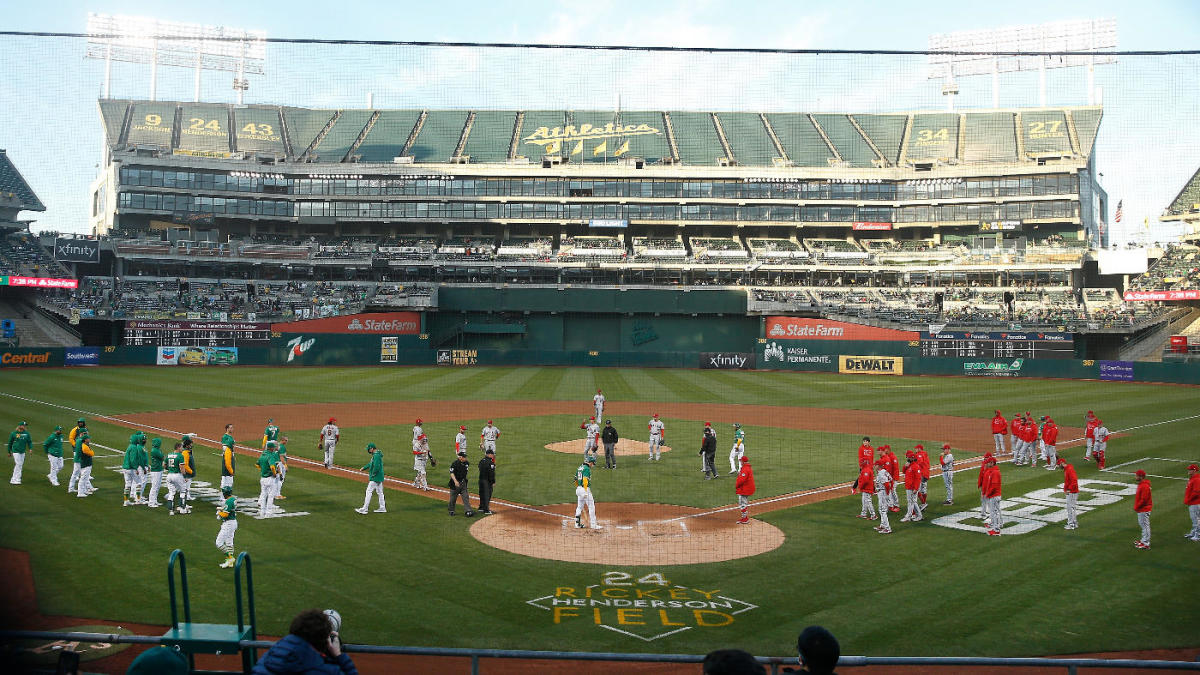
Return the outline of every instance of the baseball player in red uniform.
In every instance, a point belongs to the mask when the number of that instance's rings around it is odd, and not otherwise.
[[[860,493],[862,506],[858,517],[863,519],[874,520],[877,518],[873,502],[873,498],[875,493],[875,482],[872,462],[872,466],[863,466],[856,483],[856,489]]]
[[[1107,445],[1110,435],[1109,430],[1101,420],[1097,419],[1094,432],[1095,436],[1093,446],[1093,456],[1099,469],[1104,469],[1106,465],[1106,455]]]
[[[1184,503],[1187,507],[1192,524],[1192,528],[1185,538],[1195,541],[1200,542],[1200,466],[1194,463],[1188,466],[1189,478],[1185,488]]]
[[[880,525],[874,529],[881,534],[892,534],[888,516],[889,509],[891,504],[887,486],[894,483],[893,476],[889,473],[887,460],[881,458],[875,462],[875,487],[880,521]]]
[[[950,444],[943,444],[941,453],[939,457],[939,461],[946,490],[946,499],[943,504],[949,505],[953,504],[954,486],[953,487],[954,459]]]
[[[1085,416],[1085,439],[1086,447],[1084,459],[1090,461],[1092,457],[1095,438],[1095,429],[1100,423],[1099,419],[1095,416],[1094,411],[1088,410]]]
[[[1020,413],[1015,413],[1009,425],[1009,447],[1014,459],[1014,465],[1018,459],[1018,446],[1020,439],[1018,432],[1018,423],[1020,419]]]
[[[1031,414],[1027,412],[1024,417],[1022,426],[1024,443],[1026,454],[1029,460],[1030,466],[1036,467],[1038,462],[1038,455],[1037,448],[1039,436],[1038,424],[1034,421]]]
[[[919,507],[922,514],[927,507],[928,480],[930,476],[930,462],[929,457],[924,448],[920,443],[915,446],[915,457],[920,470],[921,478],[918,493]]]
[[[1057,456],[1056,447],[1059,429],[1056,423],[1048,416],[1043,416],[1044,424],[1042,430],[1041,437],[1047,464],[1045,469],[1052,470],[1057,468]]]
[[[980,516],[985,525],[990,525],[990,514],[987,499],[984,493],[984,484],[985,476],[989,463],[993,457],[992,453],[988,452],[984,456],[979,468],[977,479],[977,487],[980,493],[981,504],[980,509]]]
[[[864,467],[870,467],[874,465],[875,458],[874,454],[876,450],[871,446],[869,437],[864,436],[860,445],[857,451],[857,460],[860,473]],[[851,489],[853,494],[857,489],[858,481],[857,478]]]
[[[596,421],[597,417],[592,417],[580,425],[580,429],[585,430],[586,439],[584,453],[586,455],[595,453],[599,446],[599,442],[600,428]]]
[[[904,471],[904,480],[906,491],[906,501],[907,511],[905,516],[901,518],[901,522],[920,521],[922,517],[918,502],[918,494],[921,483],[921,471],[919,463],[914,453],[910,450],[906,455],[906,465]]]
[[[987,467],[984,472],[983,489],[988,506],[991,526],[987,533],[992,536],[1000,536],[1004,521],[1000,507],[1001,498],[1001,476],[996,459],[992,457],[986,461]]]
[[[1072,530],[1077,529],[1077,501],[1079,490],[1077,473],[1074,467],[1061,457],[1057,457],[1056,467],[1063,470],[1063,490],[1065,495],[1067,515],[1067,522],[1063,529]]]
[[[753,472],[748,457],[744,454],[740,457],[741,467],[736,479],[735,486],[735,490],[741,512],[741,516],[737,522],[739,524],[745,524],[749,523],[748,512],[749,498],[755,493],[755,486]]]
[[[886,465],[890,479],[887,486],[887,494],[891,512],[896,513],[900,512],[898,494],[896,483],[900,476],[900,470],[897,456],[895,455],[890,446],[886,444],[882,447],[886,449]]]
[[[1146,477],[1145,470],[1138,469],[1135,474],[1139,481],[1136,491],[1134,507],[1141,530],[1141,538],[1135,542],[1135,548],[1146,550],[1150,548],[1151,531],[1150,516],[1153,506],[1150,481]]]
[[[996,410],[994,416],[991,421],[991,429],[994,440],[994,448],[997,455],[1002,455],[1005,451],[1004,437],[1008,430],[1008,425],[1006,420],[1000,411]]]

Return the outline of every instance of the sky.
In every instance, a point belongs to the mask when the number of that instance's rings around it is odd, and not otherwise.
[[[485,2],[323,2],[253,3],[212,0],[201,4],[71,0],[66,2],[14,3],[5,8],[5,31],[84,32],[88,13],[151,15],[162,19],[265,30],[270,37],[373,40],[804,49],[926,49],[931,34],[1078,19],[1116,18],[1120,50],[1196,49],[1200,1],[996,2],[740,2],[691,1]],[[265,77],[252,76],[246,102],[317,107],[365,107],[369,91],[376,107],[803,111],[878,112],[945,108],[938,81],[927,80],[923,57],[770,56],[741,54],[337,47],[269,45]],[[88,229],[89,188],[101,160],[102,132],[95,102],[102,92],[103,62],[84,59],[81,40],[0,37],[0,107],[8,118],[0,128],[0,143],[48,207],[34,228],[85,233]],[[1112,206],[1124,201],[1124,222],[1112,226],[1114,239],[1162,239],[1174,230],[1157,226],[1156,219],[1200,165],[1200,56],[1159,58],[1123,57],[1118,64],[1095,68],[1105,110],[1095,154]],[[1048,106],[1086,104],[1084,71],[1058,70],[1049,73]],[[1036,73],[1018,73],[1001,78],[1001,107],[1038,105]],[[119,64],[113,68],[112,97],[147,98],[148,67]],[[191,100],[193,81],[191,71],[160,68],[158,99]],[[961,80],[958,110],[991,107],[991,80],[987,77]],[[203,101],[232,102],[229,73],[210,73],[202,81]]]

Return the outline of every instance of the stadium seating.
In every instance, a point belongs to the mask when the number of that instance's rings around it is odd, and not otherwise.
[[[1150,266],[1146,273],[1133,279],[1129,287],[1139,290],[1191,290],[1200,288],[1200,248],[1189,244],[1177,244],[1168,248],[1165,255]]]
[[[894,166],[898,164],[904,132],[908,118],[904,115],[864,114],[852,116],[854,120],[884,156],[890,165]]]
[[[733,152],[734,158],[738,163],[756,166],[768,166],[780,155],[768,133],[760,115],[756,113],[739,113],[728,112],[717,114],[726,138]]]
[[[656,134],[641,134],[634,136],[620,137],[614,140],[609,140],[609,152],[614,155],[620,150],[626,140],[630,142],[630,150],[622,156],[637,156],[642,157],[651,162],[658,162],[664,158],[671,158],[672,154],[668,142],[665,119],[662,113],[656,112],[633,111],[629,112],[621,111],[620,116],[620,121],[623,126],[633,125],[636,127],[644,125],[648,128],[658,130]]]
[[[1196,206],[1200,203],[1200,170],[1197,170],[1176,197],[1171,203],[1167,210],[1167,215],[1178,215],[1200,211],[1200,207]]]
[[[673,131],[680,161],[684,164],[702,166],[716,166],[719,160],[726,159],[726,154],[719,137],[711,114],[704,112],[679,112],[673,111],[668,113]]]
[[[968,163],[991,162],[1014,162],[1017,157],[1016,139],[1013,112],[988,112],[986,113],[966,113],[964,124],[964,145],[962,153],[963,161]]]
[[[618,237],[598,236],[579,236],[577,237],[563,237],[560,243],[558,258],[563,261],[617,262],[626,259],[628,254],[622,241]]]
[[[747,242],[754,259],[763,264],[801,264],[808,261],[810,254],[806,251],[795,241],[788,239],[756,238],[748,238]]]
[[[242,108],[237,107],[233,108],[235,142],[238,151],[260,153],[282,157],[288,154],[284,141],[280,113],[278,107],[255,106]]]
[[[483,237],[461,236],[443,240],[437,250],[437,258],[445,260],[491,260],[495,250],[494,242],[489,238]]]
[[[8,236],[0,237],[0,275],[13,275],[39,277],[67,278],[71,275],[62,265],[53,259],[52,255],[41,246],[37,239],[24,232]]]
[[[571,163],[602,163],[615,161],[614,153],[618,151],[622,143],[620,137],[612,138],[588,138],[581,141],[572,141],[563,148],[563,154],[569,156]],[[570,123],[579,134],[583,134],[585,129],[604,129],[610,124],[616,125],[618,121],[617,111],[572,111],[570,115]],[[628,124],[625,120],[620,120],[621,125]]]
[[[849,167],[872,167],[878,158],[867,142],[851,122],[849,116],[838,114],[814,114],[813,118],[837,150],[843,162]]]
[[[31,211],[45,211],[45,207],[11,161],[4,150],[0,150],[0,207]]]
[[[633,258],[638,261],[656,261],[682,263],[687,259],[687,250],[680,238],[658,237],[634,237],[633,242]]]
[[[344,110],[326,134],[318,143],[312,154],[316,156],[320,162],[342,162],[372,116],[371,111],[361,110]]]
[[[913,115],[912,127],[907,139],[905,158],[911,163],[945,161],[958,157],[959,114],[949,113],[920,113]]]
[[[455,151],[461,138],[468,114],[465,110],[455,111],[428,111],[418,134],[408,152],[418,162],[449,162]]]
[[[116,146],[120,143],[126,113],[129,107],[129,101],[106,99],[100,99],[99,105],[105,132],[106,143],[110,146]]]
[[[735,238],[701,237],[690,237],[690,245],[695,261],[701,263],[724,264],[745,262],[749,260],[749,254],[740,241]]]
[[[410,110],[394,110],[392,111],[380,111],[378,118],[354,153],[359,156],[361,162],[372,162],[391,163],[395,157],[400,156],[420,116],[420,111]]]
[[[554,259],[553,242],[550,237],[534,237],[514,236],[500,243],[496,253],[496,260],[517,261],[525,261],[530,262],[534,261],[549,262]]]
[[[133,147],[154,146],[165,148],[172,147],[176,118],[177,106],[173,103],[149,102],[133,103],[126,144]],[[191,124],[185,119],[184,124]],[[219,122],[223,128],[224,123]]]
[[[282,110],[283,118],[287,126],[294,156],[301,157],[313,143],[318,135],[326,126],[334,116],[335,111],[327,110],[319,110],[300,108],[284,107]]]
[[[1084,156],[1090,156],[1094,145],[1102,115],[1102,109],[1098,107],[1074,109],[1071,113],[1071,117],[1076,135],[1080,154]]]
[[[1070,141],[1065,113],[1059,110],[1033,110],[1021,112],[1021,132],[1025,157],[1036,158],[1046,156],[1066,157],[1073,154]]]
[[[788,156],[789,160],[797,166],[826,167],[834,156],[818,131],[813,125],[808,115],[799,113],[774,113],[767,115],[768,121]]]
[[[502,163],[508,159],[517,115],[515,111],[489,111],[476,111],[463,153],[475,163]]]
[[[557,143],[541,138],[532,138],[541,128],[552,134],[555,128],[560,129],[560,134],[569,123],[567,111],[525,111],[523,117],[517,147],[516,154],[538,160],[544,155],[565,155],[570,149],[564,149],[561,143]]]
[[[179,149],[187,152],[227,154],[231,151],[229,128],[230,111],[227,106],[213,104],[185,103],[180,105],[179,136]]]

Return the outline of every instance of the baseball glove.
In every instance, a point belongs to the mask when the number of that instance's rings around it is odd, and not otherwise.
[[[437,465],[437,461],[436,459],[430,451],[428,455],[429,462],[432,467],[436,467]]]
[[[482,452],[484,449],[484,442],[481,440],[479,444],[479,450]]]

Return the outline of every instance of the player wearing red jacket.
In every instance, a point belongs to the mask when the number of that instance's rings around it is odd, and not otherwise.
[[[1077,501],[1079,489],[1076,469],[1062,457],[1058,457],[1055,466],[1063,471],[1063,490],[1065,495],[1067,516],[1067,522],[1063,529],[1072,530],[1077,529]]]
[[[910,450],[906,455],[906,465],[904,471],[904,480],[906,491],[906,500],[907,512],[900,522],[921,521],[922,515],[918,503],[918,493],[921,482],[921,471],[919,463],[914,453]]]
[[[869,437],[864,436],[857,452],[858,469],[861,472],[863,468],[873,466],[875,459],[875,450],[871,445]],[[852,495],[857,489],[858,477],[851,487]]]
[[[991,429],[994,440],[995,451],[997,455],[1003,454],[1005,451],[1004,437],[1008,430],[1007,422],[1000,410],[996,410],[995,415],[991,421]]]
[[[1029,458],[1030,466],[1037,467],[1038,455],[1037,449],[1039,434],[1038,425],[1033,419],[1030,413],[1026,413],[1024,418],[1022,427],[1027,457]]]
[[[1188,466],[1189,479],[1185,488],[1184,503],[1187,507],[1192,524],[1192,529],[1184,537],[1194,541],[1200,542],[1200,466],[1194,463]]]
[[[857,480],[857,489],[861,496],[861,502],[862,506],[858,517],[870,520],[875,520],[877,516],[873,502],[873,496],[875,492],[875,481],[873,467],[873,462],[871,466],[867,466],[863,467]]]
[[[930,462],[929,457],[924,448],[920,443],[915,446],[915,454],[917,463],[920,469],[921,478],[918,493],[919,507],[922,513],[927,507],[927,490],[928,480],[930,476]]]
[[[1048,416],[1043,417],[1045,421],[1041,435],[1047,464],[1046,469],[1052,470],[1057,468],[1057,456],[1056,447],[1059,430],[1058,425]]]
[[[1001,497],[1001,475],[994,457],[986,461],[987,467],[984,471],[983,482],[983,495],[987,502],[991,525],[988,534],[992,536],[1000,536],[1003,525],[1003,518],[1000,507]]]
[[[1100,420],[1095,416],[1094,411],[1089,410],[1086,414],[1085,419],[1085,437],[1086,447],[1084,459],[1091,461],[1095,439],[1095,430],[1100,424]]]
[[[1145,470],[1138,469],[1135,473],[1139,481],[1135,495],[1134,509],[1137,514],[1138,522],[1141,528],[1141,538],[1135,542],[1135,548],[1146,550],[1150,548],[1151,530],[1149,518],[1153,506],[1150,481],[1146,477]]]
[[[1010,449],[1012,453],[1014,464],[1018,464],[1020,460],[1020,445],[1021,441],[1018,432],[1018,428],[1021,417],[1019,413],[1015,413],[1009,425],[1010,443]]]
[[[753,472],[748,457],[743,454],[740,459],[741,463],[741,467],[736,479],[735,488],[741,513],[741,518],[736,522],[739,524],[745,524],[749,523],[748,514],[749,497],[755,493],[755,486]]]
[[[986,471],[989,463],[993,456],[989,451],[984,456],[979,467],[977,478],[977,488],[980,493],[981,502],[980,511],[980,517],[985,525],[990,525],[990,515],[987,500],[984,496],[984,487],[983,485]]]
[[[887,493],[890,512],[898,513],[900,511],[898,493],[896,483],[900,476],[900,470],[898,458],[889,445],[885,445],[886,451],[884,458],[886,462],[886,467],[891,479],[888,483],[887,488]]]

